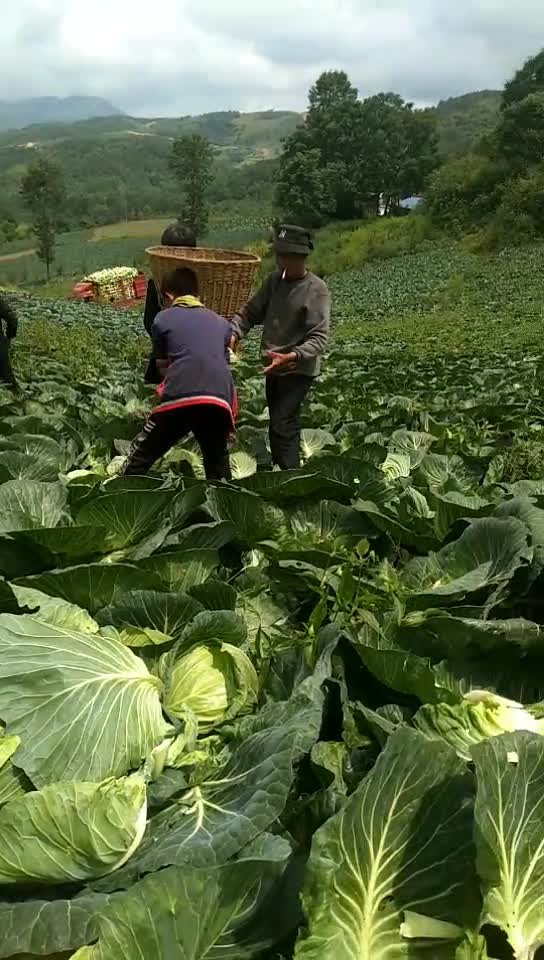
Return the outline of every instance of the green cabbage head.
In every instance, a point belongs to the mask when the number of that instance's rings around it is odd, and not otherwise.
[[[238,648],[228,643],[211,642],[204,644],[197,644],[173,660],[165,658],[162,665],[166,688],[164,706],[169,715],[184,720],[188,710],[194,714],[201,730],[210,729],[242,713],[250,712],[256,703],[258,695],[258,678],[254,667],[248,656]]]
[[[423,706],[416,715],[413,722],[416,727],[423,735],[432,740],[441,739],[450,744],[463,759],[471,760],[473,746],[489,738],[519,731],[528,731],[542,735],[544,731],[544,721],[538,719],[522,704],[486,690],[473,690],[465,695],[461,703],[453,705],[443,704]]]
[[[6,803],[0,808],[0,885],[37,883],[80,882],[101,877],[123,866],[138,848],[145,832],[147,815],[146,784],[140,773],[119,779],[110,778],[99,783],[71,781],[51,784],[38,791],[29,792]]]

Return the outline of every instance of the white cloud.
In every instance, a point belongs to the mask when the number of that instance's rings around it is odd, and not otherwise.
[[[281,0],[260,4],[243,0],[157,0],[154,6],[147,0],[22,0],[2,7],[0,99],[42,95],[92,94],[107,97],[128,111],[149,115],[190,113],[216,109],[304,108],[308,87],[324,68],[345,68],[363,95],[390,89],[418,102],[434,102],[442,97],[484,87],[498,87],[528,55],[535,52],[544,33],[544,5],[541,0],[519,0],[514,6],[507,0],[402,0]]]

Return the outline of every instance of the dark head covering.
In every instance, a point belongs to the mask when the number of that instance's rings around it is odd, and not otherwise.
[[[168,226],[163,232],[161,240],[161,244],[165,246],[180,247],[196,247],[196,238],[192,229],[179,221],[176,221]]]
[[[281,254],[291,254],[304,256],[308,256],[314,248],[310,232],[306,228],[294,225],[284,224],[280,224],[275,227],[273,245],[275,252]]]

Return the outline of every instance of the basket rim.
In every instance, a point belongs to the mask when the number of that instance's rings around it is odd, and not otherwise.
[[[204,256],[194,257],[193,261],[196,265],[205,263],[216,264],[232,265],[239,264],[253,264],[257,265],[261,262],[261,258],[257,255],[246,251],[230,250],[223,248],[216,248],[198,247],[198,249],[204,253],[208,251],[212,251],[226,255],[224,259],[216,258],[218,257],[208,258]],[[192,260],[191,256],[184,256],[178,257],[170,251],[175,250],[188,254],[194,253],[195,247],[169,247],[162,245],[156,245],[146,248],[145,252],[149,259],[155,258],[160,260],[164,260],[168,259],[172,260],[179,259]]]

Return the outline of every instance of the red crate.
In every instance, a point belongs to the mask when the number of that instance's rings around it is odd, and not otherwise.
[[[142,274],[138,274],[134,279],[133,285],[134,287],[134,294],[137,299],[141,299],[146,296],[147,284],[146,277]]]
[[[76,299],[85,300],[91,300],[94,298],[93,287],[92,283],[83,281],[75,284],[72,290],[71,296]]]

